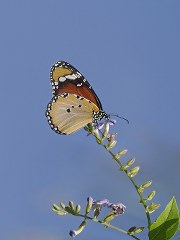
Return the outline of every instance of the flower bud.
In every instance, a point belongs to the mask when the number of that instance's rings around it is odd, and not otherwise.
[[[75,213],[74,209],[70,208],[72,207],[66,206],[65,209],[65,211],[73,215],[75,214]]]
[[[116,140],[112,140],[114,141],[109,142],[107,146],[107,149],[111,149],[112,148],[116,145],[117,141]]]
[[[114,214],[112,210],[107,216],[107,217],[104,218],[103,222],[109,222],[113,220],[117,215]]]
[[[117,133],[111,133],[113,134],[108,134],[106,138],[107,138],[108,142],[112,142],[114,139],[115,141],[115,139],[117,135]]]
[[[130,167],[135,161],[135,158],[131,159],[127,162],[127,164],[126,165],[122,165],[120,168],[121,171],[123,171]]]
[[[74,211],[75,210],[74,205],[75,204],[71,201],[69,201],[69,207],[72,208],[70,209]]]
[[[134,161],[135,163],[135,158],[130,159],[127,163],[127,165],[129,168],[132,164],[133,166]]]
[[[73,237],[74,237],[81,233],[85,227],[86,223],[85,219],[80,225],[77,230],[71,230],[69,233],[70,236]]]
[[[132,227],[128,230],[128,234],[131,235],[137,234],[143,231],[144,229],[144,227],[138,227],[138,228],[134,226]]]
[[[148,187],[152,184],[152,180],[151,180],[149,181],[148,181],[143,184],[142,185],[143,188],[147,188]]]
[[[80,225],[77,230],[78,235],[81,231],[82,232],[86,225],[86,221],[84,220]]]
[[[136,174],[137,176],[137,174],[139,171],[140,167],[137,166],[137,167],[132,168],[128,173],[129,178],[130,177],[134,177]]]
[[[96,142],[99,144],[101,144],[102,141],[100,135],[99,134],[99,130],[97,129],[95,130],[94,131],[94,135],[96,139]]]
[[[144,227],[139,227],[134,230],[134,234],[137,234],[143,231],[144,229]]]
[[[55,211],[59,211],[60,209],[60,207],[58,205],[54,204],[53,205],[53,210]]]
[[[87,215],[89,213],[91,209],[93,204],[93,200],[92,197],[88,197],[87,200],[86,213]]]
[[[147,199],[148,201],[152,200],[156,193],[155,189],[154,191],[153,191],[148,195]]]
[[[146,211],[150,213],[151,214],[152,213],[160,207],[160,204],[151,203],[148,207],[147,205]]]
[[[76,215],[77,214],[80,212],[81,208],[81,206],[79,205],[77,205],[75,211]]]
[[[61,202],[60,205],[62,209],[66,209],[64,208],[66,207],[64,203]]]
[[[62,216],[67,214],[67,212],[66,211],[62,209],[58,206],[55,204],[53,204],[52,211],[56,213],[57,214]]]
[[[102,208],[99,207],[95,208],[94,213],[94,218],[97,218],[99,216],[101,209]]]
[[[102,136],[102,139],[105,139],[107,136],[109,132],[109,125],[110,124],[106,123],[104,129]]]
[[[118,159],[123,155],[127,153],[127,151],[129,150],[126,149],[122,150],[117,153],[116,152],[115,158]]]
[[[149,187],[152,183],[151,179],[150,181],[148,181],[143,184],[139,187],[138,191],[142,193],[145,189],[145,188]]]
[[[145,187],[144,189],[141,185],[138,189],[139,194],[140,193],[143,193],[145,189]]]
[[[133,227],[129,228],[127,232],[129,233],[127,234],[133,234],[133,233],[136,228],[136,226],[131,226]]]

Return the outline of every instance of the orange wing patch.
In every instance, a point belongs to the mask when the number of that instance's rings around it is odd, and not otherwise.
[[[55,95],[62,94],[60,93],[64,93],[67,92],[65,93],[75,94],[85,98],[89,100],[95,104],[97,106],[99,105],[96,99],[92,94],[90,89],[85,86],[78,87],[72,83],[66,83],[66,82],[61,85],[63,86],[58,88],[60,89],[55,90]]]

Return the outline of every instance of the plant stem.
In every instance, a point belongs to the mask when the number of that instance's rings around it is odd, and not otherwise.
[[[77,216],[82,217],[86,219],[91,220],[95,222],[99,223],[105,226],[120,232],[125,234],[137,240],[141,240],[140,239],[133,235],[131,235],[126,231],[120,228],[114,226],[106,222],[104,222],[95,218],[90,217],[86,215],[80,214],[76,215]]]
[[[113,158],[118,164],[123,170],[121,170],[125,173],[132,183],[136,190],[136,191],[138,194],[140,198],[140,201],[144,207],[148,223],[148,227],[150,227],[151,223],[150,215],[149,212],[146,211],[147,207],[147,206],[146,202],[145,202],[141,192],[140,192],[138,187],[135,182],[133,178],[128,175],[128,173],[127,169],[123,169],[122,166],[123,168],[123,165],[111,150],[107,148],[107,147],[103,142],[102,140],[99,144],[105,148]],[[93,133],[92,135],[96,138],[96,137]]]

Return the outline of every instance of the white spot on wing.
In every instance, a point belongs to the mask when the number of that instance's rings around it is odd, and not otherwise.
[[[78,72],[75,74],[77,78],[80,78],[82,75]]]
[[[59,77],[59,81],[62,82],[66,81],[66,77]]]
[[[74,80],[78,77],[74,74],[70,75],[66,75],[66,79]]]

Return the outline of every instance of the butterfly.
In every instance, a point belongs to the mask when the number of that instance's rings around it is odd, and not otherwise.
[[[57,61],[52,67],[50,73],[50,79],[52,88],[52,92],[53,96],[50,102],[47,106],[46,115],[48,122],[52,130],[59,134],[67,135],[73,133],[91,123],[97,123],[102,119],[109,120],[109,115],[104,112],[102,108],[102,105],[98,97],[94,91],[92,87],[82,74],[75,68],[70,64],[64,61]]]

